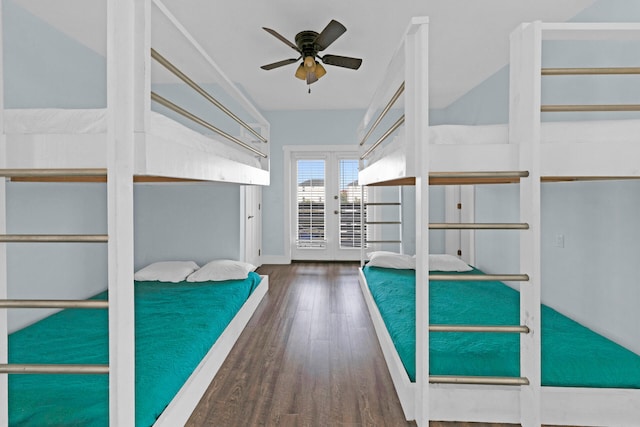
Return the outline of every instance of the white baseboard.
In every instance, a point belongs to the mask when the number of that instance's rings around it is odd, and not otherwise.
[[[261,259],[262,264],[290,264],[291,262],[291,258],[283,255],[263,255],[262,254]]]

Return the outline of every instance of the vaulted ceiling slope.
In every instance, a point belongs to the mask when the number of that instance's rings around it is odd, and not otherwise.
[[[431,107],[444,108],[508,63],[508,36],[519,23],[537,20],[556,22],[565,22],[596,0],[478,0],[400,0],[328,0],[321,2],[304,0],[230,1],[192,0],[162,0],[168,9],[184,24],[230,79],[240,85],[263,111],[280,110],[360,109],[367,106],[412,16],[428,16],[430,20],[430,57]],[[363,63],[358,71],[331,66],[326,77],[311,86],[312,93],[308,95],[306,83],[293,77],[296,67],[292,65],[268,71],[260,69],[261,65],[291,57],[295,52],[262,29],[268,26],[292,42],[299,31],[306,30],[321,31],[333,19],[340,21],[348,30],[331,45],[331,54],[363,58]],[[13,1],[50,24],[98,52],[104,52],[105,41],[104,18],[106,0],[66,0],[61,3],[48,0],[4,0]]]

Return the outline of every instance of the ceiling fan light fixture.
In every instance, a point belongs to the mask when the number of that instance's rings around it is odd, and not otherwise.
[[[315,72],[316,78],[319,79],[325,75],[326,74],[326,70],[321,63],[320,63],[316,61]]]
[[[316,62],[312,56],[306,56],[304,59],[304,65],[307,70],[307,71],[314,72],[316,67],[317,62]]]
[[[294,63],[302,59],[295,72],[295,77],[306,82],[308,86],[317,81],[327,73],[322,63],[335,66],[356,70],[360,67],[363,59],[332,55],[327,55],[319,56],[318,52],[325,50],[338,38],[346,31],[346,27],[335,20],[331,20],[327,26],[319,33],[309,30],[299,32],[295,37],[295,44],[291,42],[274,30],[264,27],[263,29],[297,52],[300,56],[296,58],[287,59],[264,65],[259,68],[266,70],[270,70]]]
[[[305,68],[304,63],[301,63],[297,69],[295,73],[295,77],[302,80],[306,80],[307,72]]]

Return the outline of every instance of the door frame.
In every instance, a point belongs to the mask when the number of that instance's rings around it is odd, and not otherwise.
[[[297,154],[312,153],[335,153],[339,156],[354,153],[356,160],[358,157],[358,149],[357,145],[288,145],[283,147],[284,153],[284,207],[284,229],[285,255],[290,263],[293,258],[293,248],[295,244],[295,227],[296,223],[292,217],[293,209],[292,203],[294,190],[293,191],[292,171],[294,167],[294,159]],[[356,260],[360,258],[360,252],[359,248],[353,252],[357,255]],[[320,256],[319,260],[326,259]]]

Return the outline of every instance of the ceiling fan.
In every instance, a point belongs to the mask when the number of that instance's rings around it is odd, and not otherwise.
[[[333,55],[328,55],[320,56],[318,53],[324,50],[328,47],[346,31],[346,27],[335,20],[331,20],[327,26],[319,33],[308,30],[300,32],[295,36],[295,44],[291,42],[274,30],[269,28],[263,27],[264,30],[271,34],[296,51],[300,55],[296,58],[292,58],[261,66],[262,69],[269,70],[297,62],[298,60],[303,59],[303,61],[296,70],[295,76],[302,80],[306,80],[308,85],[314,83],[327,73],[322,64],[315,59],[318,58],[322,63],[356,70],[360,67],[363,59]]]

